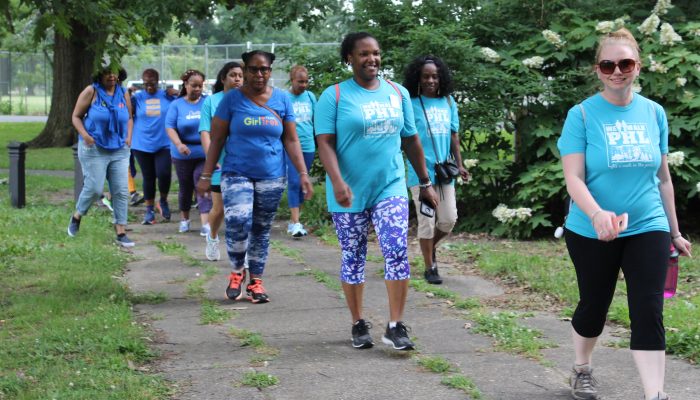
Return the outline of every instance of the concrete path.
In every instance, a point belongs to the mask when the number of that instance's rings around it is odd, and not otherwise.
[[[536,399],[570,399],[567,383],[573,352],[570,342],[570,324],[553,314],[537,312],[534,317],[517,320],[522,324],[541,330],[547,340],[558,346],[543,352],[544,359],[539,361],[495,351],[491,337],[473,333],[464,312],[451,307],[449,302],[412,290],[409,295],[405,319],[418,346],[417,352],[397,352],[382,344],[380,339],[388,317],[386,293],[380,272],[382,264],[368,263],[365,296],[365,317],[375,325],[371,332],[376,344],[373,349],[357,350],[350,347],[350,316],[343,299],[338,292],[316,281],[313,274],[337,281],[340,250],[313,237],[296,240],[285,235],[286,224],[278,223],[274,227],[271,253],[265,273],[265,286],[271,298],[271,303],[259,305],[247,301],[231,302],[224,295],[229,267],[228,261],[209,262],[204,259],[204,240],[195,232],[177,234],[177,223],[164,223],[153,226],[132,225],[130,236],[138,243],[133,252],[138,260],[129,264],[126,279],[135,294],[159,292],[167,294],[167,300],[159,304],[143,304],[135,307],[135,312],[157,332],[155,346],[163,354],[156,368],[176,385],[175,399],[459,399],[470,398],[465,392],[440,383],[445,375],[426,371],[417,364],[416,357],[441,356],[453,365],[453,373],[469,377],[482,393],[482,398],[495,400]],[[642,399],[642,393],[630,352],[601,346],[595,353],[596,374],[605,400]],[[467,275],[453,266],[443,265],[444,287],[464,297],[503,298],[505,289],[477,276]],[[686,362],[667,357],[667,390],[675,400],[700,399],[700,370]],[[253,370],[279,378],[278,384],[262,389],[241,385],[245,375]],[[201,324],[203,302],[228,311],[234,316],[220,324]],[[231,328],[260,334],[265,347],[246,346],[232,333]],[[196,261],[183,262],[182,257],[164,254],[155,244],[172,247],[182,244]],[[199,281],[203,290],[201,295],[193,294]],[[380,256],[375,244],[369,253]]]

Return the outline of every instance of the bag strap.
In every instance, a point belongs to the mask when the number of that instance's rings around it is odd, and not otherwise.
[[[249,96],[243,91],[241,91],[249,100],[258,106],[267,110],[271,112],[279,121],[282,125],[283,126],[284,124],[282,119],[278,113],[274,110],[265,104],[262,104],[253,99]]]
[[[439,162],[437,153],[435,140],[433,136],[429,121],[425,107],[422,99],[422,95],[418,94],[420,95],[418,97],[420,102],[422,110],[426,120],[426,127],[427,125],[429,135],[431,139],[433,145],[433,149],[436,161],[437,162]]]
[[[403,97],[401,92],[397,85],[389,79],[385,79],[385,81],[391,85],[397,93],[399,96],[399,98],[402,102],[403,98]],[[340,97],[340,88],[339,83],[334,84],[335,92],[335,99],[336,107],[339,103]]]

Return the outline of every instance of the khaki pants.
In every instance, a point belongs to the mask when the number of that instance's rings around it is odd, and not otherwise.
[[[415,207],[418,221],[417,237],[420,239],[432,239],[435,235],[435,228],[445,233],[450,233],[454,227],[458,216],[457,214],[455,188],[453,185],[435,185],[434,188],[438,194],[442,190],[442,197],[436,210],[434,219],[427,217],[420,213],[420,208],[419,193],[420,189],[417,185],[410,188]]]

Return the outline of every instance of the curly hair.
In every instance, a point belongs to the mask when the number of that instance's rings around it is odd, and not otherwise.
[[[116,74],[119,82],[124,82],[128,76],[126,70],[120,66],[117,71],[112,70],[109,65],[103,65],[92,77],[94,83],[101,83],[102,78],[104,74],[112,73]]]
[[[354,49],[357,41],[362,40],[367,38],[371,38],[376,41],[375,37],[369,33],[365,32],[353,32],[355,33],[350,33],[345,36],[341,44],[340,50],[341,62],[347,63],[347,59]]]
[[[268,60],[268,61],[271,66],[276,57],[274,53],[267,52],[262,50],[254,50],[249,52],[243,53],[241,56],[242,61],[243,59],[244,64],[248,65],[249,61],[253,56],[260,55],[264,57]]]
[[[224,82],[228,73],[232,69],[238,68],[243,69],[243,67],[240,63],[233,61],[225,63],[217,75],[216,81],[213,87],[213,93],[217,93],[224,90]]]
[[[437,93],[438,97],[442,97],[449,96],[453,91],[453,81],[451,72],[448,66],[439,57],[430,55],[416,57],[406,68],[404,75],[404,81],[403,85],[407,90],[412,98],[420,96],[420,85],[422,69],[424,65],[431,63],[437,67],[439,80],[439,85]]]
[[[187,94],[185,86],[191,77],[197,75],[201,77],[204,82],[206,80],[205,76],[202,72],[195,69],[189,69],[181,76],[181,81],[182,79],[183,83],[179,96],[181,97],[186,95]]]

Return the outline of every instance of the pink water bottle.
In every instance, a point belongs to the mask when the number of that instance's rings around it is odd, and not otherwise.
[[[671,243],[670,250],[670,257],[668,263],[668,267],[664,290],[664,298],[670,298],[674,296],[676,292],[677,286],[679,266],[678,263],[679,253]]]

